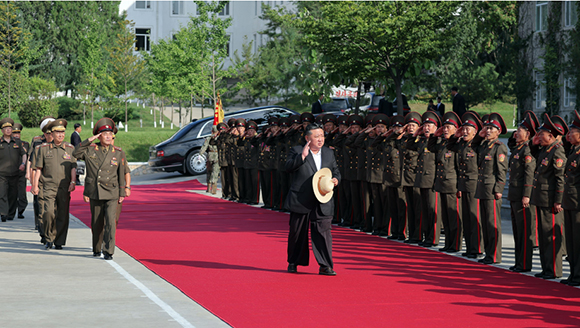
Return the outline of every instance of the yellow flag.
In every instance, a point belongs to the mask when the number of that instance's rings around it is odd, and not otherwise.
[[[219,93],[218,91],[216,105],[214,113],[214,120],[213,125],[216,125],[223,121],[224,117],[223,107],[222,105],[221,98]]]

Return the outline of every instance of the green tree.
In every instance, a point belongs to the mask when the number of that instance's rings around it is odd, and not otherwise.
[[[53,98],[54,94],[56,93],[57,89],[53,81],[43,79],[36,77],[31,77],[29,80],[29,96],[27,100],[23,105],[21,110],[18,113],[19,118],[23,126],[31,128],[32,127],[37,127],[40,123],[40,119],[45,116],[50,115],[54,116],[58,115],[58,104]]]
[[[134,22],[127,20],[120,23],[125,27],[118,34],[112,47],[107,49],[111,58],[111,72],[115,85],[122,87],[124,97],[125,117],[125,132],[127,132],[128,126],[127,122],[128,120],[128,91],[134,86],[133,82],[136,82],[144,67],[144,63],[141,57],[134,53],[135,49],[134,42],[135,44]]]
[[[26,96],[26,80],[28,76],[28,63],[30,59],[29,39],[31,34],[21,27],[21,23],[17,14],[18,10],[17,3],[10,1],[0,1],[0,85],[2,92],[0,92],[0,114],[7,113],[10,118],[13,111],[18,112]]]

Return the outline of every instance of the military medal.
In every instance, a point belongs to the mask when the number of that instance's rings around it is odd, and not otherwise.
[[[519,157],[520,159],[519,154],[515,154],[513,158],[515,159],[519,159]]]
[[[563,166],[563,164],[564,160],[562,159],[556,159],[556,167],[558,167],[559,168]]]
[[[486,161],[492,160],[492,158],[491,154],[486,154],[484,158]]]
[[[63,159],[68,160],[72,159],[71,158],[71,155],[66,152],[63,154]]]
[[[498,158],[499,156],[499,161],[502,162],[505,160],[505,154],[499,154]]]
[[[528,155],[529,156],[525,156],[525,163],[530,163],[532,160],[532,156]]]
[[[452,157],[452,153],[450,152],[446,152],[445,154],[445,158],[451,158]]]
[[[544,158],[541,163],[541,165],[546,165],[547,167],[548,163],[548,159],[546,158]]]
[[[570,165],[573,167],[577,167],[577,161],[573,161],[573,163],[572,161]]]
[[[111,161],[111,165],[117,166],[118,164],[117,160],[114,156]]]

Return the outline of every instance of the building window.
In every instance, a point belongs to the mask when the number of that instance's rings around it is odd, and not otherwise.
[[[575,1],[568,1],[564,2],[564,26],[568,27],[576,25],[577,19],[578,21],[577,8],[577,2]]]
[[[136,1],[135,4],[135,8],[138,9],[151,9],[151,1]]]
[[[258,53],[257,52],[257,34],[253,34],[253,42],[254,54]]]
[[[537,3],[536,1],[536,25],[535,32],[544,31],[547,29],[548,2],[542,2],[538,1]]]
[[[231,35],[227,35],[226,50],[226,56],[229,57],[230,57],[231,45]]]
[[[546,89],[544,75],[543,73],[536,72],[536,108],[544,108],[546,105]]]
[[[576,103],[576,95],[574,91],[575,86],[571,78],[568,78],[564,80],[564,107],[575,107]]]
[[[184,1],[172,1],[172,15],[183,15],[185,14],[184,9]]]
[[[255,1],[255,16],[259,15],[258,14],[258,9],[259,1]]]
[[[227,2],[223,9],[220,11],[219,16],[229,16],[230,14],[230,2]]]
[[[136,47],[137,51],[150,51],[150,35],[151,29],[143,28],[137,28],[135,29],[136,39]]]

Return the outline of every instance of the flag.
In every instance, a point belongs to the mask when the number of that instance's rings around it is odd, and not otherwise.
[[[214,120],[213,124],[214,126],[218,124],[223,121],[224,117],[223,107],[222,104],[219,92],[218,91],[216,105],[214,113]]]

